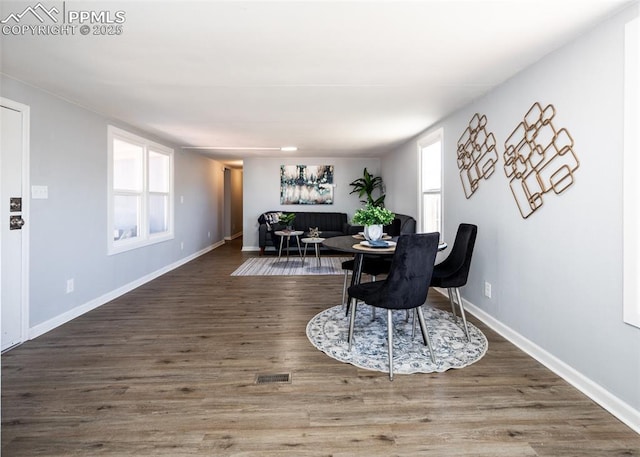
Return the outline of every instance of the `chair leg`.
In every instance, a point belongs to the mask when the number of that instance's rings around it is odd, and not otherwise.
[[[353,298],[350,299],[351,303],[350,308],[351,308],[351,312],[349,328],[348,339],[349,350],[351,350],[352,346],[353,334],[355,322],[355,318],[357,306],[357,299]]]
[[[375,321],[376,317],[376,307],[372,307],[372,322]],[[375,282],[376,280],[376,276],[374,275],[371,276],[372,282]]]
[[[344,270],[344,280],[343,287],[342,300],[342,304],[343,306],[347,306],[346,294],[347,292],[347,286],[348,270]]]
[[[467,337],[467,340],[470,341],[469,333],[463,303],[460,295],[459,288],[455,288],[456,295],[462,318],[464,326],[465,333]]]
[[[415,338],[415,334],[417,318],[417,311],[415,308],[413,311],[412,330],[411,336],[412,340]]]
[[[390,381],[393,381],[393,329],[392,314],[392,310],[388,308],[387,316],[388,338],[388,346],[389,368],[389,377]]]
[[[431,358],[433,363],[437,362],[436,361],[433,349],[425,322],[423,312],[421,307],[416,308],[418,316],[424,343],[428,346],[430,352]]]
[[[452,310],[452,313],[454,317],[457,317],[455,308],[455,304],[451,289],[452,288],[447,288],[447,291],[448,295]]]

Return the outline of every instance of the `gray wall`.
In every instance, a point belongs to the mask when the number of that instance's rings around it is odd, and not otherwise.
[[[380,158],[346,158],[342,157],[326,158],[313,158],[287,157],[286,159],[280,158],[252,158],[244,160],[244,225],[243,250],[258,250],[258,227],[257,218],[264,212],[272,210],[323,212],[344,212],[351,218],[356,209],[362,206],[356,194],[349,195],[352,189],[349,183],[361,177],[365,167],[375,175],[380,175]],[[297,165],[297,164],[320,165],[334,165],[334,205],[280,205],[280,165]]]
[[[463,290],[464,297],[483,312],[567,365],[567,372],[574,370],[635,409],[636,418],[640,410],[640,329],[622,322],[622,170],[623,136],[623,53],[624,23],[638,14],[636,4],[567,46],[551,54],[474,103],[462,109],[424,133],[444,128],[444,239],[452,242],[459,222],[475,223],[480,227],[469,282]],[[557,113],[554,124],[568,129],[575,142],[575,150],[580,162],[573,186],[559,196],[547,194],[543,207],[526,220],[520,216],[503,170],[504,142],[534,102],[555,105]],[[464,196],[456,162],[456,142],[476,112],[487,116],[489,130],[495,133],[500,159],[495,173],[468,201]],[[417,212],[417,198],[407,197],[418,194],[417,177],[405,172],[417,166],[416,141],[412,141],[383,158],[382,167],[389,200],[411,214]],[[493,298],[487,300],[482,293],[484,280],[493,285]]]
[[[223,174],[221,164],[202,156],[184,152],[178,147],[117,122],[111,123],[175,149],[175,239],[169,241],[111,256],[107,256],[107,126],[111,120],[4,76],[1,81],[1,96],[30,106],[31,118],[30,185],[48,185],[49,199],[31,201],[30,231],[30,327],[55,325],[63,314],[73,314],[74,310],[114,291],[222,241]],[[66,295],[66,280],[75,279],[75,292]],[[179,245],[184,242],[184,251]]]

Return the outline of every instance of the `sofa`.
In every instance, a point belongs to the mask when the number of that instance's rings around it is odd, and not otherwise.
[[[346,235],[350,233],[350,227],[346,213],[328,212],[307,212],[285,211],[269,211],[260,215],[258,219],[259,227],[259,240],[260,254],[263,255],[267,247],[273,247],[277,250],[280,245],[281,238],[277,236],[274,232],[286,228],[279,220],[279,216],[282,212],[287,213],[293,212],[297,215],[292,225],[294,230],[299,230],[306,233],[312,228],[318,228],[322,238]]]
[[[353,235],[363,231],[363,226],[351,225],[348,221],[346,213],[323,212],[293,212],[297,215],[292,227],[296,230],[307,232],[312,228],[318,227],[323,238],[346,235]],[[259,227],[259,239],[260,255],[264,254],[266,247],[274,247],[277,251],[281,239],[273,233],[286,227],[279,220],[280,211],[269,211],[260,215],[258,219]],[[410,216],[396,213],[393,223],[385,227],[384,231],[391,236],[397,236],[404,234],[416,233],[416,220]]]

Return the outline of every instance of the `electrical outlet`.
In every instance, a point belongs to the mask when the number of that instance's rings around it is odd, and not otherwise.
[[[211,234],[209,230],[208,234],[208,238],[211,238]]]
[[[70,279],[68,279],[66,285],[66,293],[72,293],[74,290],[74,279],[72,278]]]
[[[184,242],[181,242],[180,245],[181,250],[184,250]]]
[[[484,286],[484,296],[487,298],[491,298],[492,296],[492,287],[490,283],[485,281]]]

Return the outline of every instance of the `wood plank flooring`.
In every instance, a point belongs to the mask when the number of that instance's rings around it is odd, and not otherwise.
[[[470,367],[438,374],[399,375],[390,383],[385,373],[371,372],[335,361],[314,348],[306,338],[305,327],[311,316],[341,301],[342,276],[274,277],[230,277],[230,273],[249,255],[240,252],[240,240],[235,240],[152,282],[7,353],[2,356],[2,456],[342,456],[640,456],[640,436],[534,360],[472,318],[489,339],[489,351],[483,359]],[[261,373],[292,373],[292,383],[255,385],[255,375]],[[436,307],[448,306],[440,295],[432,293],[428,300]]]

